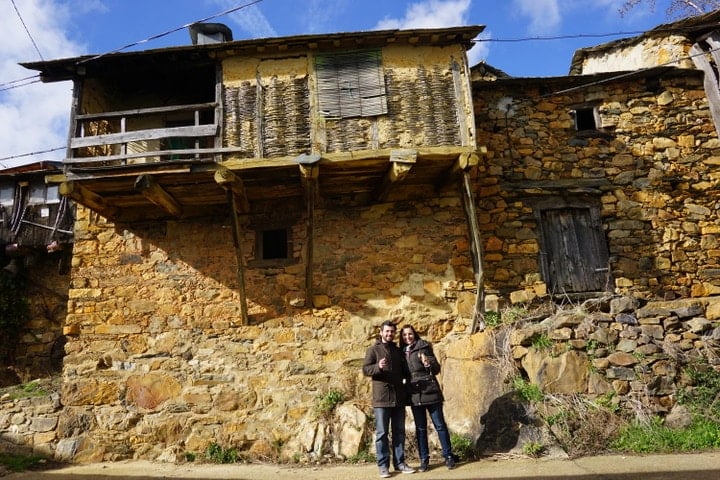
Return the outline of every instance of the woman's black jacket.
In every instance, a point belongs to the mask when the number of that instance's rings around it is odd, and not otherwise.
[[[410,405],[416,406],[433,404],[444,401],[442,392],[435,376],[440,372],[440,365],[433,352],[432,345],[428,342],[422,339],[418,339],[415,343],[404,350],[409,371],[410,371],[410,380],[408,389]],[[426,368],[420,358],[420,353],[424,353],[430,365]]]

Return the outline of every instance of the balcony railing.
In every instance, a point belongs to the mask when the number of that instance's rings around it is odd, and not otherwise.
[[[150,163],[177,160],[208,158],[217,152],[215,140],[219,131],[216,112],[217,102],[191,104],[76,115],[74,119],[75,125],[75,136],[70,139],[70,151],[65,163],[67,167],[86,167],[119,166],[138,163]],[[168,118],[182,118],[182,121],[168,122]],[[213,119],[211,124],[206,119]]]

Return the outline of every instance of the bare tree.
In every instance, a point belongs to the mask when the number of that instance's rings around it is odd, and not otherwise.
[[[720,8],[720,0],[669,0],[666,10],[666,14],[669,19],[676,19],[694,16],[712,11]],[[643,5],[647,7],[652,11],[655,11],[657,0],[626,0],[619,9],[620,15],[623,16],[633,9]]]

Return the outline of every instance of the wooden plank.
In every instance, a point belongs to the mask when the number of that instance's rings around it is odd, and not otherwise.
[[[462,175],[462,180],[463,204],[468,224],[470,240],[470,247],[476,286],[477,285],[475,301],[470,332],[472,335],[480,326],[480,330],[484,330],[484,325],[480,324],[484,310],[484,283],[483,254],[482,243],[473,194],[472,189],[472,185],[469,173],[466,170]]]
[[[202,103],[181,105],[176,105],[157,107],[133,109],[127,110],[107,112],[87,114],[77,115],[75,120],[83,120],[104,119],[131,116],[135,116],[152,114],[176,112],[184,111],[201,110],[213,108],[216,106],[217,102],[206,102]]]
[[[469,75],[464,75],[465,81],[463,83],[463,76],[458,63],[453,59],[451,65],[455,95],[455,103],[457,111],[457,116],[459,125],[461,142],[465,147],[474,143],[474,123],[473,118],[468,119],[468,111],[466,107],[468,101],[466,93],[472,90],[469,81]],[[471,102],[469,111],[472,115],[472,104]]]
[[[150,129],[121,133],[106,134],[84,137],[76,137],[71,140],[71,148],[78,148],[102,145],[125,143],[126,142],[178,137],[215,136],[219,126],[212,124],[208,125],[190,126]]]
[[[115,219],[120,210],[112,206],[108,205],[104,198],[89,190],[77,182],[70,181],[59,184],[59,193],[64,196],[69,197],[77,203],[82,205],[98,213],[108,219]]]
[[[166,191],[156,182],[153,176],[146,174],[137,177],[134,186],[135,191],[140,193],[151,202],[161,208],[172,216],[180,218],[183,212],[182,206]]]
[[[313,281],[314,249],[314,220],[315,202],[317,193],[319,166],[315,165],[311,166],[300,165],[300,168],[308,170],[303,175],[305,189],[306,207],[306,257],[305,280],[305,293],[307,306],[314,306],[313,301]]]
[[[704,88],[708,101],[716,132],[720,137],[720,93],[717,75],[715,71],[707,58],[704,49],[696,43],[691,46],[690,55],[696,67],[704,72]]]
[[[215,182],[224,189],[233,193],[235,199],[234,204],[239,208],[238,213],[246,213],[250,211],[250,207],[249,202],[244,184],[241,178],[225,167],[219,166],[215,172],[214,177]]]
[[[231,214],[233,221],[233,235],[236,258],[236,273],[238,281],[238,287],[240,300],[241,316],[241,323],[243,326],[248,325],[248,317],[247,298],[244,273],[244,259],[241,241],[241,226],[237,211],[240,207],[237,203],[236,198],[232,191],[228,190],[227,197],[231,207]]]

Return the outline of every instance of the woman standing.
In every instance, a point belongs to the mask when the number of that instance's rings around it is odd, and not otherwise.
[[[427,414],[429,414],[439,438],[445,463],[449,470],[455,468],[455,456],[452,451],[450,436],[443,414],[443,395],[435,375],[440,372],[440,365],[433,352],[432,345],[419,337],[413,326],[405,325],[401,331],[401,345],[406,358],[410,373],[410,385],[409,389],[411,410],[413,414],[420,461],[419,471],[427,471],[429,464],[429,452],[427,426]]]

